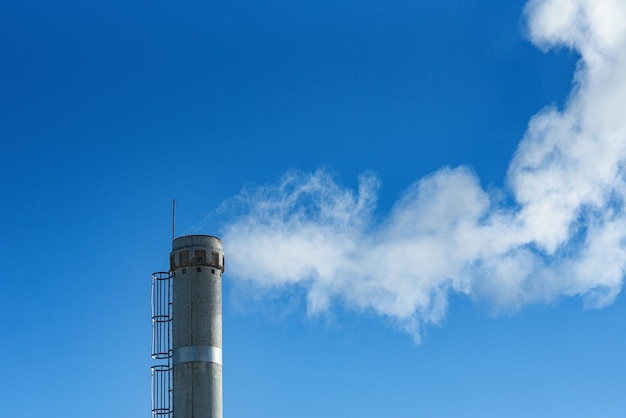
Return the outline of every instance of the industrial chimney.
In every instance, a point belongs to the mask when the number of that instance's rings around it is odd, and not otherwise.
[[[152,367],[152,414],[154,418],[222,418],[222,289],[221,276],[224,270],[224,256],[220,239],[214,236],[202,235],[189,235],[173,239],[169,273],[154,273],[153,281],[153,358],[167,358],[167,364]]]

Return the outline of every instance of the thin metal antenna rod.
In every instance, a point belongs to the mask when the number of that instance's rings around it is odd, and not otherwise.
[[[172,241],[174,241],[175,237],[175,226],[176,208],[176,200],[174,197],[173,201],[172,214]]]

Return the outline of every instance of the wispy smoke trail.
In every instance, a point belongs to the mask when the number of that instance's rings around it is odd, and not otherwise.
[[[448,296],[452,293],[464,294],[502,310],[515,310],[529,303],[548,302],[562,296],[581,296],[588,307],[601,307],[612,302],[621,289],[626,265],[626,188],[624,166],[626,155],[626,0],[531,0],[526,7],[531,40],[543,49],[563,46],[577,50],[581,56],[568,102],[562,111],[549,106],[533,117],[507,172],[507,183],[515,203],[504,204],[482,189],[473,171],[466,167],[444,168],[410,186],[382,223],[373,219],[379,181],[372,173],[360,176],[358,191],[345,190],[325,171],[286,174],[277,184],[244,191],[230,203],[245,208],[242,214],[225,227],[222,234],[227,245],[231,278],[251,281],[267,289],[296,284],[306,288],[309,313],[327,310],[336,299],[356,310],[370,310],[398,321],[418,342],[422,326],[440,321],[446,312]]]

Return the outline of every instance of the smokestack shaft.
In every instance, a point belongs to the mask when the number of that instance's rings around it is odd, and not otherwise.
[[[170,259],[170,267],[173,277],[172,328],[173,368],[173,418],[222,418],[222,286],[221,276],[224,268],[224,257],[220,238],[204,235],[191,235],[177,238],[173,241]]]

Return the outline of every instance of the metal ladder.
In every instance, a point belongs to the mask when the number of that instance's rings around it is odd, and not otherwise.
[[[152,418],[172,418],[172,343],[171,339],[172,323],[172,276],[170,272],[157,272],[152,274],[151,300],[152,310],[152,346],[151,355],[153,359],[161,360],[160,364],[152,365],[151,370],[151,412]]]

